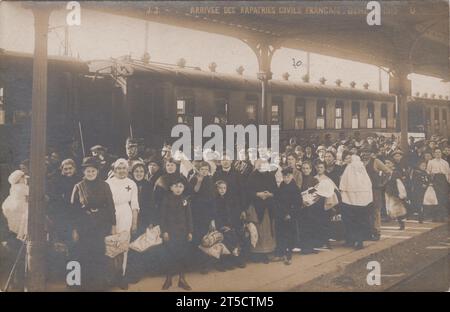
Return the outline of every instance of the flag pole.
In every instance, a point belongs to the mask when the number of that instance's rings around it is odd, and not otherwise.
[[[83,157],[86,157],[85,148],[83,136],[82,127],[80,120],[78,123],[79,131],[81,142],[82,147]]]

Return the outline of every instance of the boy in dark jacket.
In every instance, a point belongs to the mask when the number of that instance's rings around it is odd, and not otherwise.
[[[190,205],[186,198],[182,195],[184,190],[184,185],[182,179],[174,179],[169,183],[170,192],[164,198],[161,205],[161,231],[165,247],[167,252],[167,266],[168,264],[166,279],[162,288],[163,290],[167,290],[172,284],[172,276],[179,273],[179,281],[178,286],[186,290],[191,290],[191,288],[185,279],[185,275],[188,253],[193,231],[192,215]]]
[[[280,185],[277,196],[278,198],[278,206],[276,210],[277,248],[277,252],[279,255],[284,257],[284,264],[289,265],[291,264],[292,254],[292,250],[295,244],[297,216],[302,203],[301,193],[293,178],[293,172],[292,168],[286,168],[282,170],[283,180]]]
[[[424,208],[423,204],[425,192],[430,184],[430,177],[426,170],[426,165],[427,165],[426,161],[418,161],[417,168],[413,171],[412,180],[412,204],[415,210],[418,214],[418,219],[419,223],[423,223],[424,219]]]

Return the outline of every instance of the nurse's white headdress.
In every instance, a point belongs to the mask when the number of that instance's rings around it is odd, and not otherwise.
[[[116,160],[113,164],[113,168],[114,170],[119,166],[124,165],[128,170],[129,165],[127,160],[123,158],[120,158]]]

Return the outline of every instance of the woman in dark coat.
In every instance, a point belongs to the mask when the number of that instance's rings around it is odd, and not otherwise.
[[[304,203],[299,215],[299,246],[300,244],[302,254],[307,254],[318,253],[313,247],[318,247],[318,238],[320,235],[318,226],[320,225],[319,220],[316,216],[317,215],[316,211],[323,210],[325,202],[325,198],[321,198],[316,202],[308,207]],[[310,191],[311,192],[315,192],[314,188],[319,182],[312,174],[312,170],[313,168],[311,163],[307,161],[302,164],[302,169],[303,179],[302,186],[300,190],[302,192]]]
[[[136,232],[132,237],[131,241],[133,241],[141,235],[145,233],[147,228],[151,228],[160,222],[155,215],[155,210],[153,198],[153,189],[151,183],[145,179],[147,173],[145,163],[136,162],[133,166],[130,173],[131,175],[131,179],[136,183],[138,192],[138,200],[140,209],[138,217],[138,228]],[[137,283],[145,273],[148,266],[157,267],[160,262],[158,257],[159,253],[153,247],[151,250],[140,253],[130,249],[128,257],[129,267],[127,274],[128,283]]]
[[[269,263],[269,259],[268,255],[274,251],[276,247],[275,226],[275,214],[276,204],[274,197],[277,187],[274,175],[271,172],[267,171],[269,167],[267,161],[258,158],[255,162],[255,169],[250,175],[247,184],[247,188],[250,206],[247,213],[247,221],[254,222],[258,232],[258,240],[256,246],[251,248],[251,252],[260,256],[260,259],[265,263]]]
[[[71,159],[67,159],[62,162],[60,167],[61,171],[61,174],[55,176],[49,183],[49,190],[48,194],[49,198],[49,209],[48,214],[51,221],[55,241],[67,244],[72,241],[72,235],[74,214],[74,210],[71,204],[71,197],[74,187],[82,179],[77,175],[75,162]]]
[[[210,165],[206,162],[201,162],[198,167],[198,171],[195,176],[193,176],[189,182],[192,190],[193,190],[191,197],[191,206],[194,226],[193,239],[193,243],[198,245],[203,237],[212,228],[211,224],[215,214],[214,203],[215,187],[212,178],[209,174],[210,170]]]
[[[87,157],[82,163],[84,177],[82,181],[76,184],[72,192],[71,202],[76,210],[76,215],[73,234],[74,240],[78,242],[79,248],[78,248],[82,270],[81,275],[81,283],[82,287],[90,290],[103,290],[105,287],[106,266],[105,245],[105,237],[115,232],[116,219],[115,218],[115,208],[111,191],[109,185],[98,177],[99,169],[99,165],[96,159],[92,157]]]

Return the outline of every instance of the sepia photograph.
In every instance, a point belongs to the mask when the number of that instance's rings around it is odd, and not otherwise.
[[[415,1],[315,1],[0,1],[0,292],[172,292],[172,306],[206,308],[271,307],[281,303],[275,292],[450,292],[449,222],[450,178],[450,93],[449,0]],[[188,294],[204,293],[203,300]],[[219,293],[213,300],[210,292]]]

